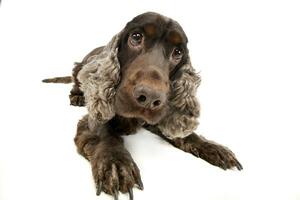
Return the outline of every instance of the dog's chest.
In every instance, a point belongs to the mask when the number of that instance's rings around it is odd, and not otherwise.
[[[109,125],[115,134],[124,135],[128,135],[135,134],[139,128],[140,129],[142,127],[143,123],[141,120],[134,118],[127,118],[117,115],[109,121]]]

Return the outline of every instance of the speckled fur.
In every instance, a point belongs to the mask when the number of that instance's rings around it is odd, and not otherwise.
[[[84,92],[85,102],[91,118],[99,121],[99,123],[104,123],[111,119],[115,116],[114,99],[116,92],[116,88],[120,80],[120,65],[117,58],[118,49],[117,46],[120,34],[117,34],[99,54],[91,57],[88,63],[83,66],[77,77],[81,84],[80,89]],[[198,123],[197,118],[199,117],[200,107],[196,97],[196,90],[200,83],[200,76],[195,72],[188,57],[188,62],[178,70],[177,77],[171,83],[171,94],[169,100],[170,109],[167,116],[157,124],[157,125],[168,138],[182,138],[187,136],[193,132],[197,127]]]
[[[139,116],[135,111],[141,109],[129,103],[132,91],[128,89],[134,80],[130,78],[133,73],[129,69],[139,66],[142,72],[149,70],[151,65],[142,65],[148,62],[147,59],[158,60],[161,54],[154,54],[153,59],[150,54],[145,54],[140,58],[141,62],[133,62],[126,66],[126,61],[131,60],[135,52],[128,49],[126,36],[130,27],[129,22],[124,30],[115,36],[106,46],[96,48],[84,58],[82,62],[76,63],[71,77],[61,77],[43,80],[48,83],[65,83],[74,82],[73,88],[69,94],[71,105],[80,106],[87,106],[88,114],[81,119],[77,126],[77,133],[74,139],[78,152],[91,163],[92,172],[96,188],[96,194],[100,196],[101,190],[113,196],[117,200],[119,192],[130,194],[128,199],[133,200],[133,186],[143,190],[143,185],[139,169],[124,145],[123,136],[136,133],[138,129],[142,127],[159,136],[177,148],[189,153],[225,170],[235,168],[242,170],[243,168],[232,151],[221,145],[205,139],[193,132],[197,128],[200,106],[196,97],[196,90],[202,80],[192,67],[187,47],[181,63],[177,63],[176,66],[162,64],[166,79],[149,79],[151,83],[164,83],[166,87],[155,87],[160,89],[164,88],[168,98],[164,106],[165,112],[155,112],[159,117],[157,121],[148,119],[148,113]],[[166,23],[172,23],[182,35],[186,37],[179,24],[175,21],[155,13],[145,13],[133,19],[133,23],[140,23],[152,21],[158,24],[163,23],[164,28],[170,28]],[[124,86],[129,95],[120,102],[120,95]],[[125,112],[119,112],[124,108],[129,108],[129,115]],[[140,79],[147,79],[140,75]],[[187,37],[184,43],[186,45]]]
[[[120,80],[120,67],[119,63],[117,59],[117,54],[118,50],[117,48],[119,37],[119,35],[115,35],[111,41],[103,50],[100,54],[93,56],[87,64],[83,66],[81,70],[78,74],[78,79],[81,84],[80,89],[84,92],[85,102],[91,118],[99,121],[99,123],[104,123],[113,118],[115,114],[114,101],[117,86]]]
[[[188,63],[181,67],[179,72],[176,72],[180,75],[176,79],[172,81],[171,85],[172,91],[171,96],[169,100],[171,109],[169,114],[157,125],[164,135],[169,138],[182,138],[187,136],[193,132],[197,128],[198,124],[198,119],[200,112],[200,106],[195,95],[201,80],[200,76],[196,73],[188,59]]]

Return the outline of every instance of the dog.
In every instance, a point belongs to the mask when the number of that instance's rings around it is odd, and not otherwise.
[[[169,18],[153,12],[148,12],[137,16],[130,21],[120,33],[116,34],[106,46],[97,48],[88,54],[81,63],[76,63],[71,77],[61,77],[43,80],[44,82],[65,83],[75,83],[70,93],[70,104],[76,106],[87,106],[88,114],[81,119],[77,126],[77,133],[74,140],[79,153],[91,163],[92,171],[96,187],[96,194],[100,195],[102,191],[113,196],[117,200],[119,192],[129,193],[129,199],[133,200],[133,187],[137,186],[142,191],[143,185],[138,167],[124,146],[122,136],[136,133],[140,128],[144,128],[161,137],[175,147],[189,153],[225,170],[236,167],[238,170],[242,170],[242,166],[231,151],[223,146],[207,140],[193,132],[197,127],[200,107],[195,95],[201,79],[192,67],[187,46],[188,40],[186,35],[181,26],[175,21]]]

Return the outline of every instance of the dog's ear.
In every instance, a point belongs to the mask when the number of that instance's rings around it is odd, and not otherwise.
[[[114,102],[115,101],[116,87],[118,86],[120,79],[120,65],[117,56],[118,52],[118,48],[121,32],[113,37],[111,41],[104,47],[103,51],[89,59],[89,61],[81,70],[78,75],[78,79],[81,83],[80,89],[84,92],[85,100],[86,105],[89,112],[90,119],[97,121],[101,123],[104,123],[114,117],[115,113]]]
[[[192,133],[196,129],[198,125],[197,117],[198,119],[200,111],[200,106],[195,95],[196,95],[196,91],[201,82],[201,78],[199,74],[197,74],[191,64],[189,56],[186,63],[176,69],[170,78],[171,80],[171,92],[169,100],[170,102],[170,112],[158,125],[158,127],[166,137],[172,138],[181,137],[185,137]]]

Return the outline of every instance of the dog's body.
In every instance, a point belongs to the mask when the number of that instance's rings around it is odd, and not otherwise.
[[[199,115],[199,105],[195,96],[196,89],[200,82],[200,78],[195,72],[191,65],[187,47],[187,37],[178,23],[171,19],[155,13],[146,13],[136,17],[118,34],[112,40],[107,46],[97,48],[85,57],[81,63],[76,63],[72,79],[74,85],[70,95],[71,104],[77,106],[87,106],[89,114],[79,121],[75,141],[79,153],[90,161],[98,195],[103,191],[112,195],[117,199],[118,192],[128,193],[133,200],[132,188],[136,185],[143,190],[143,186],[140,176],[139,170],[129,153],[125,148],[121,136],[135,133],[140,128],[144,128],[158,135],[179,149],[190,153],[224,169],[236,167],[241,171],[242,167],[231,151],[222,146],[206,140],[193,132],[197,126],[197,119]],[[70,78],[65,82],[70,82]]]

